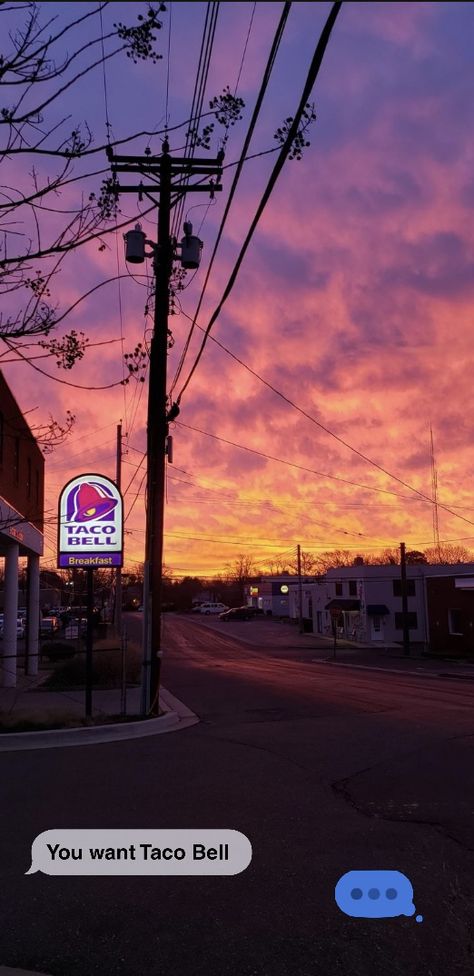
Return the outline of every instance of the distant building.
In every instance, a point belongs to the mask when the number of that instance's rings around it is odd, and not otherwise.
[[[293,574],[286,574],[271,576],[263,576],[245,586],[245,594],[247,604],[257,607],[266,614],[281,617],[288,617],[292,616],[291,609],[295,599],[290,597],[291,592],[297,583],[297,577]],[[316,577],[304,577],[305,584],[312,581]],[[306,604],[306,612],[312,616],[309,612],[309,604]]]
[[[426,578],[426,607],[430,640],[430,648],[432,652],[455,656],[474,656],[474,566],[464,565],[450,568],[456,571],[447,573],[448,567],[436,567],[444,572]]]
[[[401,643],[403,639],[402,598],[399,566],[389,565],[367,566],[357,566],[329,569],[326,574],[327,590],[326,617],[324,623],[327,632],[331,633],[333,616],[336,622],[338,636],[365,643]],[[418,644],[428,644],[428,634],[425,607],[424,572],[437,568],[421,564],[407,566],[407,593],[410,640]]]
[[[314,632],[318,619],[321,628],[319,632],[323,634],[322,625],[322,616],[327,600],[327,582],[323,575],[316,579],[312,577],[302,577],[301,589],[302,601],[302,614],[303,628],[305,632]],[[299,621],[300,613],[300,588],[293,578],[292,582],[289,588],[289,615],[292,620]]]
[[[3,686],[16,686],[17,620],[19,585],[19,556],[26,556],[28,580],[26,595],[28,611],[27,644],[27,673],[36,674],[38,669],[39,573],[39,559],[43,552],[44,472],[44,458],[28,425],[0,370],[0,556],[4,557],[5,564],[4,599],[4,615],[1,679]]]
[[[338,635],[357,642],[378,644],[403,643],[403,621],[400,567],[395,565],[361,566],[328,569],[323,582],[306,588],[311,592],[314,631],[325,636],[331,636],[334,619]],[[436,653],[466,655],[474,655],[474,563],[452,565],[433,565],[419,564],[407,566],[407,603],[410,642]]]

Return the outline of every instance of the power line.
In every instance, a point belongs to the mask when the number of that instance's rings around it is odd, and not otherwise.
[[[234,176],[209,263],[195,313],[192,322],[170,389],[170,397],[176,385],[182,371],[193,333],[202,304],[216,255],[241,174],[248,150],[260,112],[286,24],[292,3],[286,2],[276,30],[262,81]]]
[[[433,505],[434,503],[432,498],[388,470],[347,442],[320,422],[279,390],[241,359],[233,353],[222,343],[212,335],[207,336],[258,380],[294,409],[319,428],[368,463],[418,496],[420,500]],[[370,490],[387,493],[402,498],[407,498],[397,492],[359,484],[331,475],[327,474],[323,476]],[[474,526],[474,521],[459,514],[451,508],[438,501],[438,507],[457,518]],[[262,456],[275,460],[282,460],[263,454]],[[252,450],[241,445],[232,444],[246,450]],[[208,432],[198,431],[212,437]],[[252,453],[262,454],[262,452],[252,451]],[[315,471],[311,473],[321,474]],[[177,422],[184,426],[182,422]],[[305,468],[301,470],[310,470]]]
[[[166,132],[169,120],[169,94],[170,72],[171,44],[172,22],[172,0],[169,1],[169,15],[168,34],[167,57],[166,87],[165,104],[165,132]]]
[[[249,25],[245,42],[242,55],[235,86],[234,91],[234,97],[236,96],[245,60],[248,45],[253,25],[254,18],[256,9],[256,2],[254,2],[251,13]]]
[[[170,481],[197,488],[198,491],[206,493],[216,493],[227,498],[235,507],[235,503],[252,508],[265,508],[273,514],[277,515],[284,514],[288,515],[288,511],[282,506],[278,506],[273,503],[260,499],[242,499],[235,490],[232,495],[228,493],[228,489],[222,490],[205,486],[196,485],[193,481],[188,481],[168,475]],[[347,536],[356,536],[362,539],[373,539],[378,538],[356,530],[351,530],[342,528],[333,524],[312,519],[305,516],[302,517],[298,512],[294,511],[292,513],[301,523],[301,517],[305,523],[318,527],[332,530]]]
[[[130,508],[124,521],[125,525],[132,512],[137,500],[140,496],[143,484],[148,473],[145,471],[142,478],[137,492],[134,498]]]
[[[191,425],[186,424],[182,421],[175,420],[175,423],[179,426],[193,431],[239,449],[266,459],[277,462],[304,472],[316,475],[323,478],[337,481],[350,486],[379,493],[392,495],[404,499],[407,497],[395,491],[374,486],[366,485],[344,478],[326,473],[266,453],[201,429]]]
[[[193,92],[190,121],[186,136],[184,156],[189,159],[193,159],[198,137],[198,127],[201,116],[214,40],[220,2],[208,2],[207,4],[198,65]],[[184,174],[179,183],[182,190],[182,195],[176,207],[172,225],[172,236],[176,236],[178,230],[181,223],[183,213],[186,188],[189,182],[190,173]]]
[[[205,347],[208,336],[234,286],[237,276],[253,235],[283,167],[290,152],[309,98],[319,72],[335,21],[342,5],[340,0],[336,0],[331,9],[316,46],[298,107],[292,122],[289,126],[287,134],[249,229],[225,289],[216,309],[209,320],[199,351],[177,398],[177,403],[180,404],[182,397],[190,382],[198,365]]]

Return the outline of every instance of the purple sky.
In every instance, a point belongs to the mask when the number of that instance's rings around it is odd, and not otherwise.
[[[302,162],[287,162],[248,252],[236,286],[211,334],[328,429],[420,491],[430,493],[429,422],[433,427],[438,460],[440,500],[474,522],[471,416],[474,410],[473,358],[470,339],[474,287],[472,225],[474,198],[472,117],[474,6],[466,3],[345,3],[337,21],[313,95],[317,116]],[[284,402],[211,341],[183,401],[180,421],[245,446],[323,473],[403,495],[377,493],[293,468],[177,426],[174,431],[175,467],[169,467],[165,562],[176,572],[219,572],[239,551],[253,554],[260,564],[300,542],[304,549],[352,548],[372,553],[403,540],[416,549],[432,543],[432,507],[353,453]],[[92,395],[43,378],[28,367],[7,364],[3,370],[24,411],[36,407],[37,421],[72,410],[78,416],[75,431],[65,446],[47,460],[47,508],[51,519],[61,485],[86,469],[114,475],[115,425],[121,417],[128,436],[122,483],[126,488],[145,449],[146,390],[135,384]],[[188,118],[206,4],[175,3],[168,5],[156,47],[165,56],[156,66],[119,57],[107,65],[108,111],[114,137],[164,126],[169,15],[172,19],[168,114],[170,127]],[[329,4],[294,3],[250,152],[272,148],[275,129],[294,111]],[[120,308],[125,351],[131,351],[152,323],[144,321],[145,287],[131,279],[103,287],[71,315],[64,327],[86,331],[92,342],[121,337]],[[222,292],[274,161],[271,155],[246,163],[198,322],[204,327]],[[121,232],[108,237],[106,251],[91,244],[66,260],[55,282],[55,296],[62,310],[103,279],[125,271]],[[235,85],[254,4],[221,3],[205,100]],[[237,93],[247,102],[243,120],[231,132],[225,162],[237,160],[282,4],[258,3]],[[53,122],[70,113],[73,125],[86,119],[98,144],[106,139],[103,76],[98,69],[56,103],[47,117]],[[208,211],[201,195],[188,196],[185,209],[205,243],[201,269],[180,297],[183,311],[193,316],[233,171],[226,171],[223,192]],[[48,372],[86,387],[121,379],[121,342],[91,350],[72,373],[63,373],[50,361]],[[143,560],[144,485],[127,522],[127,559]],[[474,525],[440,511],[441,539],[474,539]],[[142,5],[110,2],[103,14],[105,33],[116,20],[133,21]],[[190,323],[180,314],[171,323],[176,342],[168,364],[172,378]],[[64,205],[100,187],[100,177],[72,185],[62,199]],[[3,182],[29,183],[27,165],[4,163]],[[46,8],[63,22],[76,5],[51,4]],[[122,213],[137,220],[138,200],[123,196]],[[143,465],[125,498],[128,511],[142,480]],[[55,525],[48,523],[46,556],[53,560]],[[185,379],[201,338],[193,340],[181,380]],[[171,137],[171,152],[183,147],[182,132]],[[141,154],[149,141],[140,137],[129,150]],[[155,218],[142,221],[148,236],[155,237]],[[152,152],[160,152],[160,137],[149,140]],[[232,541],[189,541],[199,536]],[[107,166],[101,154],[96,169]]]

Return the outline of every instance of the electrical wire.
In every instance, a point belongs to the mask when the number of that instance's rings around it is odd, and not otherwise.
[[[235,86],[234,91],[234,97],[236,96],[238,89],[243,68],[247,51],[247,49],[252,29],[256,8],[256,2],[254,2],[253,7],[251,13],[249,25],[245,42],[237,77]]]
[[[339,443],[384,474],[418,496],[420,500],[433,506],[434,502],[432,498],[391,472],[356,448],[319,421],[279,390],[241,359],[229,350],[226,346],[210,334],[208,337],[264,385],[290,406],[312,423]],[[407,499],[406,497],[397,492],[356,483],[326,473],[325,477],[340,481],[370,490],[386,493]],[[474,521],[459,514],[453,509],[438,501],[438,507],[455,517],[469,524],[474,525]],[[268,455],[262,455],[272,460],[281,460]],[[250,450],[242,445],[232,444],[246,450]],[[208,432],[198,431],[212,436]],[[313,471],[313,473],[322,473]]]
[[[268,460],[274,461],[307,473],[313,474],[323,478],[337,481],[350,486],[379,493],[392,495],[404,499],[407,497],[393,490],[381,488],[376,486],[367,485],[307,467],[249,447],[197,427],[186,424],[182,421],[175,420],[175,423],[179,426],[212,438],[221,442],[264,458]]]
[[[167,57],[166,89],[165,100],[165,134],[166,134],[169,121],[170,121],[169,110],[169,96],[170,74],[171,39],[172,25],[172,0],[169,0],[169,15],[168,34]]]
[[[103,79],[104,102],[105,114],[106,136],[107,145],[110,145],[110,139],[112,132],[109,115],[108,104],[108,96],[106,70],[106,63],[104,41],[103,14],[103,8],[106,4],[101,4],[99,8],[100,27],[101,35],[101,47],[102,57]]]
[[[257,499],[253,500],[240,498],[237,492],[230,494],[216,488],[198,486],[193,482],[188,481],[168,475],[170,481],[188,486],[195,487],[200,493],[216,493],[228,499],[233,505],[255,508],[263,508],[275,515],[285,514],[288,515],[288,511],[282,506],[277,506],[264,500]],[[375,539],[379,538],[356,530],[350,530],[342,528],[332,523],[324,522],[303,516],[293,510],[291,514],[299,520],[314,526],[327,529],[338,532],[344,535],[355,536],[359,538]],[[383,544],[392,544],[392,540],[379,540]]]
[[[192,323],[178,363],[170,389],[171,396],[181,374],[206,291],[208,283],[227,219],[240,178],[247,153],[260,113],[287,21],[291,7],[291,2],[286,2],[273,39],[263,78],[243,145],[239,160],[233,178],[229,194],[216,238]],[[192,375],[192,371],[178,398],[178,403]]]
[[[193,94],[189,127],[187,131],[184,152],[184,156],[191,160],[194,155],[198,137],[198,126],[201,116],[214,40],[220,2],[210,2],[207,4],[198,65]],[[185,172],[178,183],[182,195],[175,210],[172,225],[172,237],[176,236],[181,223],[183,213],[186,188],[189,182],[190,174]]]
[[[141,490],[147,474],[145,470],[139,488],[133,500],[124,522],[125,524],[132,513],[134,507],[138,498],[141,494]]]
[[[297,110],[288,130],[285,140],[281,148],[264,192],[261,199],[222,296],[208,323],[199,351],[177,398],[178,406],[193,376],[200,361],[210,332],[233,288],[245,255],[264,210],[290,152],[308,101],[318,75],[334,24],[341,7],[341,0],[337,0],[333,4],[316,46]]]

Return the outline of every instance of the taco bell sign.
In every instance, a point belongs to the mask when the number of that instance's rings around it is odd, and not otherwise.
[[[123,563],[123,501],[119,490],[111,480],[101,475],[91,473],[78,476],[67,483],[59,496],[58,529],[58,568],[89,568],[120,567]]]

